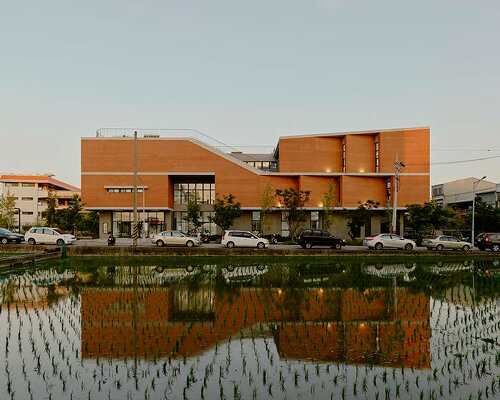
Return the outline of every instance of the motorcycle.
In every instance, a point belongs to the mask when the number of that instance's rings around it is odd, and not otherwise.
[[[116,242],[116,238],[113,236],[111,232],[108,232],[108,237],[107,242],[108,246],[114,246]]]
[[[277,244],[278,242],[277,236],[278,235],[274,234],[270,236],[269,242],[272,244]]]

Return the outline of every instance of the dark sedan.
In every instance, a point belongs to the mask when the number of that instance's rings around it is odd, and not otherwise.
[[[2,244],[15,243],[20,243],[25,240],[23,235],[11,232],[9,230],[2,228],[0,228],[0,243]]]
[[[314,246],[327,246],[339,250],[347,243],[342,239],[334,236],[326,230],[318,229],[302,229],[296,239],[296,243],[302,247],[308,249]]]

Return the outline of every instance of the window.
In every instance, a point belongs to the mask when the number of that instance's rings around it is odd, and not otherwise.
[[[33,183],[22,183],[22,187],[35,187],[35,184]]]
[[[12,187],[20,185],[16,182],[6,182],[3,184],[7,187]]]
[[[386,197],[389,198],[391,197],[391,182],[388,178],[386,181]]]
[[[162,232],[164,229],[164,212],[160,211],[148,211],[144,214],[143,212],[138,212],[138,217],[139,231],[141,235],[147,237],[152,234],[156,234]],[[133,212],[127,211],[122,212],[113,212],[113,216],[112,231],[114,236],[123,237],[130,237],[131,233],[133,217]],[[142,224],[146,223],[146,225]]]
[[[261,215],[260,211],[253,211],[252,214],[252,231],[255,232],[260,232],[261,226]]]
[[[346,148],[345,141],[343,141],[342,144],[342,172],[346,173]]]
[[[32,215],[35,214],[31,211],[24,211],[23,210],[22,215]]]
[[[375,172],[379,173],[379,146],[378,137],[375,141]]]
[[[275,170],[279,169],[278,168],[278,162],[276,161],[271,161],[270,164],[270,169]]]
[[[217,227],[214,223],[210,222],[209,217],[213,216],[213,212],[206,212],[202,211],[201,213],[201,220],[200,220],[202,224],[200,228],[200,233],[206,233],[212,235],[217,234]],[[175,230],[188,233],[189,229],[188,222],[183,219],[187,214],[186,212],[176,211],[173,214],[173,222],[172,229]]]
[[[22,197],[22,200],[25,201],[33,201],[33,197]]]
[[[190,199],[191,198],[202,204],[213,204],[215,199],[215,183],[174,183],[174,204],[188,204]]]
[[[286,237],[290,235],[289,226],[287,220],[287,213],[286,211],[282,211],[281,216],[282,220],[281,225],[281,235],[282,237]]]
[[[319,229],[319,211],[311,211],[311,220],[310,227],[314,229]]]
[[[127,187],[128,188],[108,188],[106,189],[108,193],[133,193],[135,189],[131,188]],[[143,188],[141,186],[140,188],[138,187],[137,191],[139,192],[137,193],[141,193],[143,192]]]

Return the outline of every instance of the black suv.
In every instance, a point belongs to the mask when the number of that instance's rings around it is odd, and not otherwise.
[[[476,237],[475,244],[480,250],[484,250],[489,249],[496,252],[500,251],[500,233],[482,233]]]
[[[296,239],[296,243],[302,247],[308,249],[314,246],[327,246],[339,250],[341,249],[341,247],[346,245],[346,242],[342,239],[335,237],[329,232],[325,230],[317,229],[308,229],[302,229]]]

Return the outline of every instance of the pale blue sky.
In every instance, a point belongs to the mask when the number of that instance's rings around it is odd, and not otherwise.
[[[98,127],[194,128],[231,145],[265,144],[273,147],[280,135],[421,126],[431,126],[432,162],[438,162],[500,155],[500,4],[498,0],[473,1],[457,0],[256,0],[250,1],[226,0],[184,1],[156,0],[68,0],[22,1],[0,0],[0,172],[54,172],[57,178],[80,185],[80,136],[94,136]],[[488,180],[500,182],[500,158],[485,161],[432,167],[432,184],[470,176],[488,176]]]

